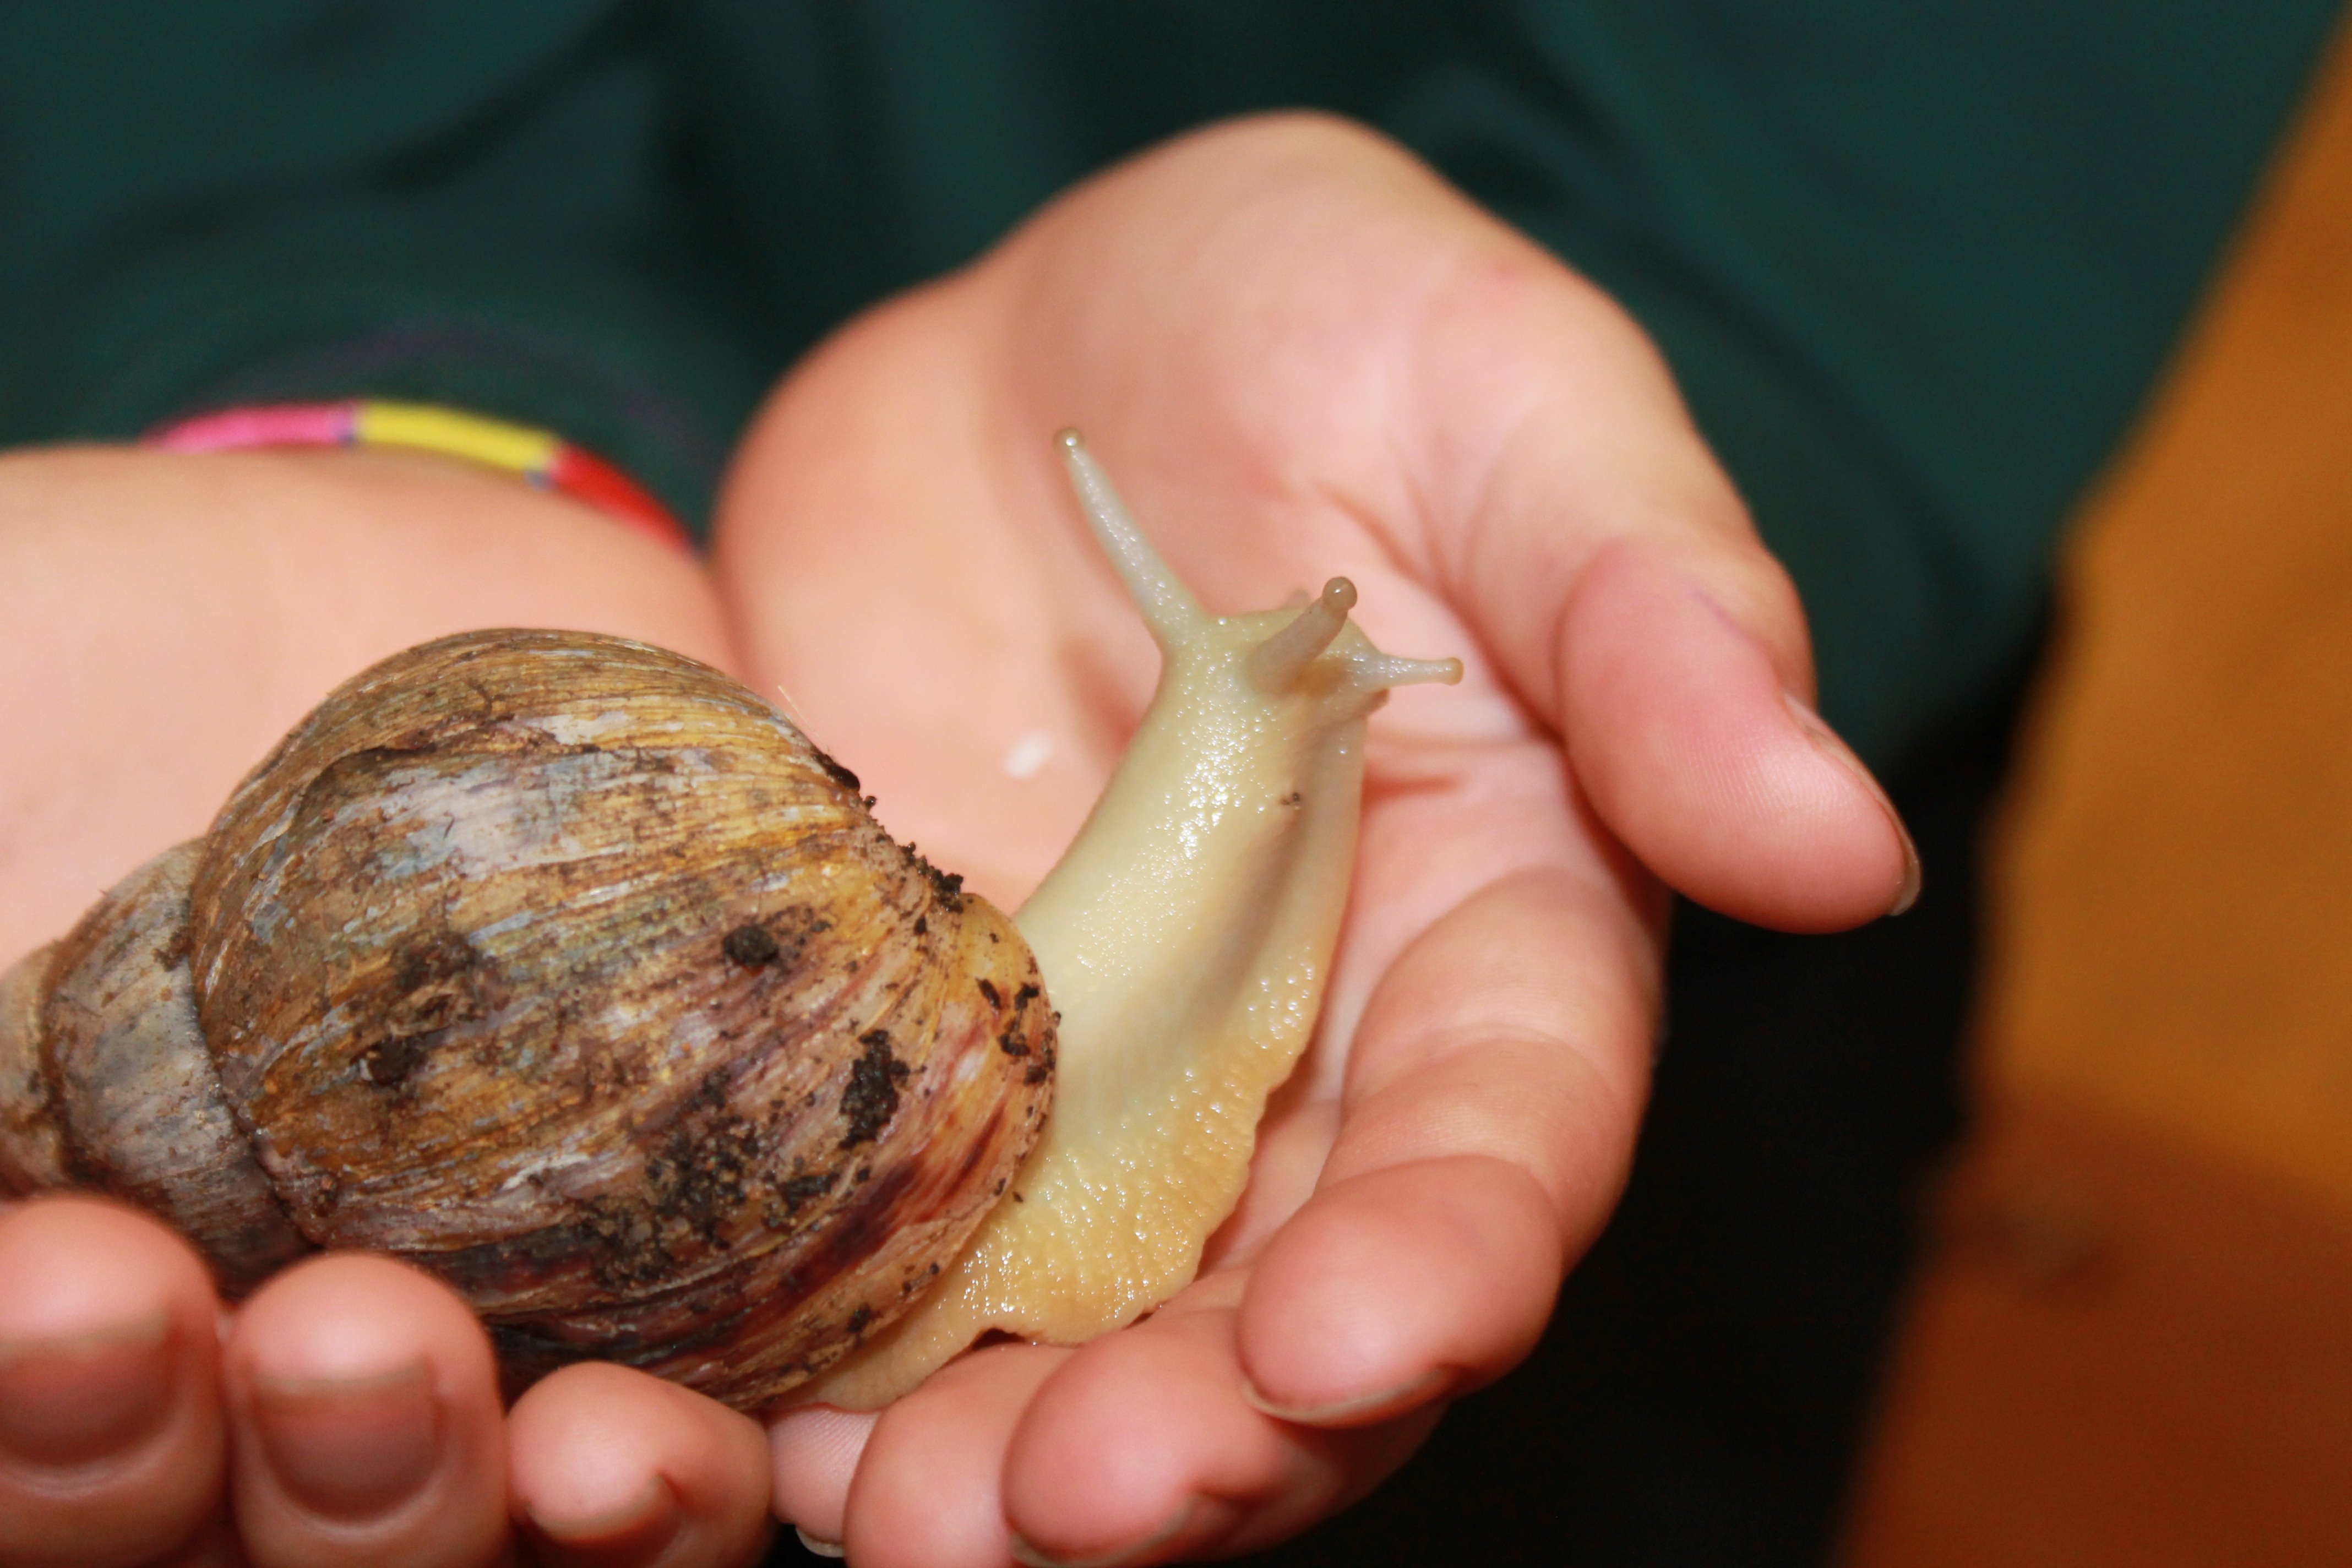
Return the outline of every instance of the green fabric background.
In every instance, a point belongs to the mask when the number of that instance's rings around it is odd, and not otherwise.
[[[373,394],[437,398],[551,425],[622,461],[691,515],[703,510],[733,432],[779,369],[858,305],[969,258],[1070,179],[1190,123],[1252,108],[1315,103],[1378,123],[1622,298],[1661,339],[1701,420],[1798,579],[1817,631],[1827,715],[1876,763],[1898,767],[2019,656],[2037,619],[2054,528],[2129,421],[2232,226],[2336,16],[2333,0],[499,0],[496,6],[447,0],[83,0],[0,10],[0,442],[128,437],[171,415],[259,398]]]

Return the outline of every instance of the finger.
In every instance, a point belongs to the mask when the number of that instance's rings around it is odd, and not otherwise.
[[[1540,1336],[1567,1262],[1555,1214],[1523,1171],[1499,1161],[1463,1157],[1416,1162],[1328,1186],[1291,1221],[1259,1261],[1251,1298],[1248,1364],[1252,1402],[1271,1415],[1318,1426],[1349,1427],[1384,1420],[1482,1385],[1524,1359]]]
[[[237,1314],[225,1355],[232,1436],[232,1493],[238,1527],[254,1568],[399,1564],[404,1568],[475,1568],[496,1560],[508,1539],[503,1431],[494,1368],[485,1333],[453,1291],[413,1268],[376,1257],[342,1253],[307,1262],[276,1277]]]
[[[1035,1391],[1072,1352],[1020,1344],[986,1350],[955,1362],[883,1413],[868,1441],[848,1495],[843,1542],[857,1568],[1002,1568],[1011,1560],[1012,1543],[1003,1491],[1006,1448]]]
[[[804,1545],[822,1555],[840,1555],[845,1536],[847,1497],[857,1466],[879,1416],[877,1413],[845,1411],[823,1405],[787,1409],[771,1418],[768,1430],[772,1467],[772,1502],[777,1518],[794,1525]]]
[[[1040,1389],[1017,1428],[1004,1464],[1004,1508],[1016,1533],[1013,1552],[1023,1563],[1059,1565],[1162,1563],[1250,1551],[1286,1538],[1351,1502],[1403,1461],[1436,1421],[1433,1410],[1383,1426],[1327,1432],[1274,1418],[1247,1402],[1238,1363],[1234,1299],[1241,1292],[1238,1276],[1207,1281],[1148,1321],[1083,1348]]]
[[[1470,251],[1423,321],[1413,428],[1425,433],[1408,461],[1425,507],[1434,569],[1470,614],[1515,685],[1565,738],[1578,778],[1603,821],[1659,877],[1694,900],[1736,917],[1797,931],[1838,930],[1906,906],[1917,889],[1917,858],[1883,790],[1811,710],[1812,667],[1801,605],[1685,412],[1664,362],[1625,313],[1558,264],[1497,227]]]
[[[1565,872],[1528,872],[1500,881],[1464,902],[1407,947],[1370,998],[1356,1036],[1341,1127],[1317,1193],[1268,1243],[1255,1262],[1239,1315],[1239,1356],[1260,1405],[1295,1420],[1339,1426],[1379,1418],[1482,1384],[1521,1360],[1539,1335],[1565,1268],[1600,1229],[1619,1190],[1646,1088],[1656,968],[1647,931],[1610,884]]]
[[[63,1197],[37,1200],[0,1214],[0,1563],[8,1568],[97,1568],[156,1562],[192,1541],[219,1508],[224,1465],[215,1297],[204,1268],[187,1246],[148,1219],[100,1201]]]
[[[1657,552],[1624,544],[1601,552],[1580,575],[1560,636],[1562,729],[1578,780],[1612,831],[1662,879],[1698,902],[1738,918],[1797,931],[1836,930],[1908,907],[1919,889],[1919,861],[1891,803],[1858,759],[1782,679],[1762,641],[1739,624],[1687,560],[1671,563]]]
[[[659,1562],[663,1568],[736,1568],[757,1560],[770,1534],[768,1449],[761,1427],[751,1419],[697,1394],[635,1371],[599,1363],[560,1370],[528,1391],[509,1413],[507,1436],[512,1513],[532,1538],[533,1560],[552,1568],[615,1568]]]

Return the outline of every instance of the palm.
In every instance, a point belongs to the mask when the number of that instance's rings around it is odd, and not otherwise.
[[[1646,1074],[1660,896],[1580,799],[1557,740],[1565,695],[1552,651],[1570,570],[1624,526],[1621,492],[1644,490],[1694,536],[1735,550],[1759,599],[1783,593],[1637,336],[1586,290],[1382,148],[1318,126],[1235,131],[1145,163],[1077,193],[971,272],[876,312],[829,344],[787,383],[745,446],[723,507],[715,565],[749,667],[866,780],[887,824],[1000,901],[1018,902],[1070,840],[1151,694],[1157,657],[1061,483],[1051,433],[1082,426],[1162,552],[1213,611],[1259,610],[1339,573],[1358,582],[1365,626],[1391,652],[1465,658],[1463,687],[1403,691],[1372,725],[1358,880],[1316,1048],[1264,1126],[1251,1187],[1194,1287],[1149,1321],[1080,1352],[1000,1349],[950,1371],[875,1427],[818,1414],[777,1427],[787,1510],[873,1562],[984,1561],[1006,1519],[1081,1555],[1153,1538],[1152,1556],[1264,1545],[1377,1478],[1426,1429],[1423,1408],[1509,1365],[1538,1330],[1562,1261],[1595,1229],[1620,1179]],[[1515,446],[1563,405],[1593,420],[1581,478],[1540,474],[1540,515],[1498,481],[1529,465]],[[1372,1286],[1390,1298],[1354,1338],[1331,1331],[1330,1303]],[[1628,431],[1649,468],[1612,467],[1612,437]],[[1304,1420],[1278,1423],[1244,1402],[1245,1387]],[[1801,633],[1785,625],[1783,654],[1802,676]],[[967,1439],[951,1459],[929,1434],[951,1429]],[[1554,335],[1522,331],[1531,304]],[[865,1441],[853,1486],[844,1453]]]
[[[1431,554],[1420,515],[1350,503],[1345,497],[1407,491],[1373,410],[1335,432],[1329,408],[1286,404],[1255,416],[1232,406],[1268,379],[1306,381],[1328,342],[1262,343],[1250,362],[1162,364],[1144,397],[1089,393],[1087,364],[1064,366],[1066,396],[1057,403],[1041,355],[946,388],[925,376],[942,339],[1003,331],[985,281],[950,284],[864,323],[802,373],[746,450],[718,552],[722,584],[756,682],[783,698],[822,742],[856,770],[894,831],[1008,908],[1027,896],[1074,836],[1153,692],[1159,658],[1065,489],[1049,436],[1074,416],[1086,422],[1155,542],[1213,611],[1264,609],[1342,574],[1362,591],[1358,617],[1391,652],[1466,657],[1462,686],[1400,691],[1372,724],[1358,885],[1316,1049],[1265,1129],[1292,1179],[1277,1202],[1253,1191],[1251,1235],[1295,1207],[1328,1149],[1356,1022],[1371,991],[1405,943],[1475,890],[1524,869],[1567,867],[1608,880],[1610,858],[1573,810],[1557,743],[1482,656],[1477,636],[1421,574]],[[1160,430],[1230,432],[1225,440],[1160,442]],[[971,417],[941,418],[942,401]]]

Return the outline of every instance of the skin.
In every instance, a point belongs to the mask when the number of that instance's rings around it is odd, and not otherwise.
[[[964,1358],[878,1416],[803,1408],[758,1426],[707,1401],[612,1367],[572,1368],[499,1415],[478,1330],[439,1286],[379,1258],[308,1262],[224,1313],[184,1247],[106,1204],[52,1198],[0,1212],[0,1515],[16,1521],[0,1564],[499,1563],[515,1558],[721,1567],[756,1560],[768,1509],[870,1568],[1172,1561],[1260,1549],[1347,1505],[1411,1454],[1446,1400],[1504,1373],[1535,1343],[1563,1272],[1601,1227],[1626,1174],[1655,1027],[1665,887],[1759,923],[1815,931],[1863,922],[1907,900],[1916,866],[1883,793],[1810,711],[1810,659],[1798,602],[1687,421],[1657,355],[1612,303],[1374,137],[1329,121],[1287,116],[1203,132],[1079,187],[969,270],[856,321],[788,377],[741,446],[707,570],[576,506],[455,465],[353,454],[24,453],[0,459],[0,614],[13,660],[0,686],[0,950],[12,953],[62,931],[100,885],[203,824],[242,771],[333,681],[396,647],[467,626],[534,623],[621,632],[689,651],[777,691],[880,797],[884,822],[1009,906],[1034,886],[1076,827],[1152,688],[1152,652],[1063,489],[1049,436],[1080,424],[1164,554],[1213,610],[1255,609],[1344,572],[1362,592],[1357,617],[1385,648],[1465,658],[1463,688],[1402,692],[1373,724],[1359,879],[1318,1040],[1265,1125],[1251,1187],[1192,1287],[1144,1322],[1076,1350],[1005,1345]]]

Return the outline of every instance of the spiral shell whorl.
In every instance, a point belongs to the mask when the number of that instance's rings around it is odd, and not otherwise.
[[[0,973],[0,1194],[26,1194],[68,1184],[61,1129],[57,1125],[41,1051],[40,1014],[56,943],[31,952]]]
[[[198,1246],[228,1295],[243,1295],[278,1268],[312,1248],[287,1216],[228,1105],[198,1023],[187,958],[188,889],[205,846],[194,840],[157,856],[108,892],[57,949],[41,1023],[51,1105],[63,1136],[67,1168],[78,1184],[112,1191],[163,1215]]]

